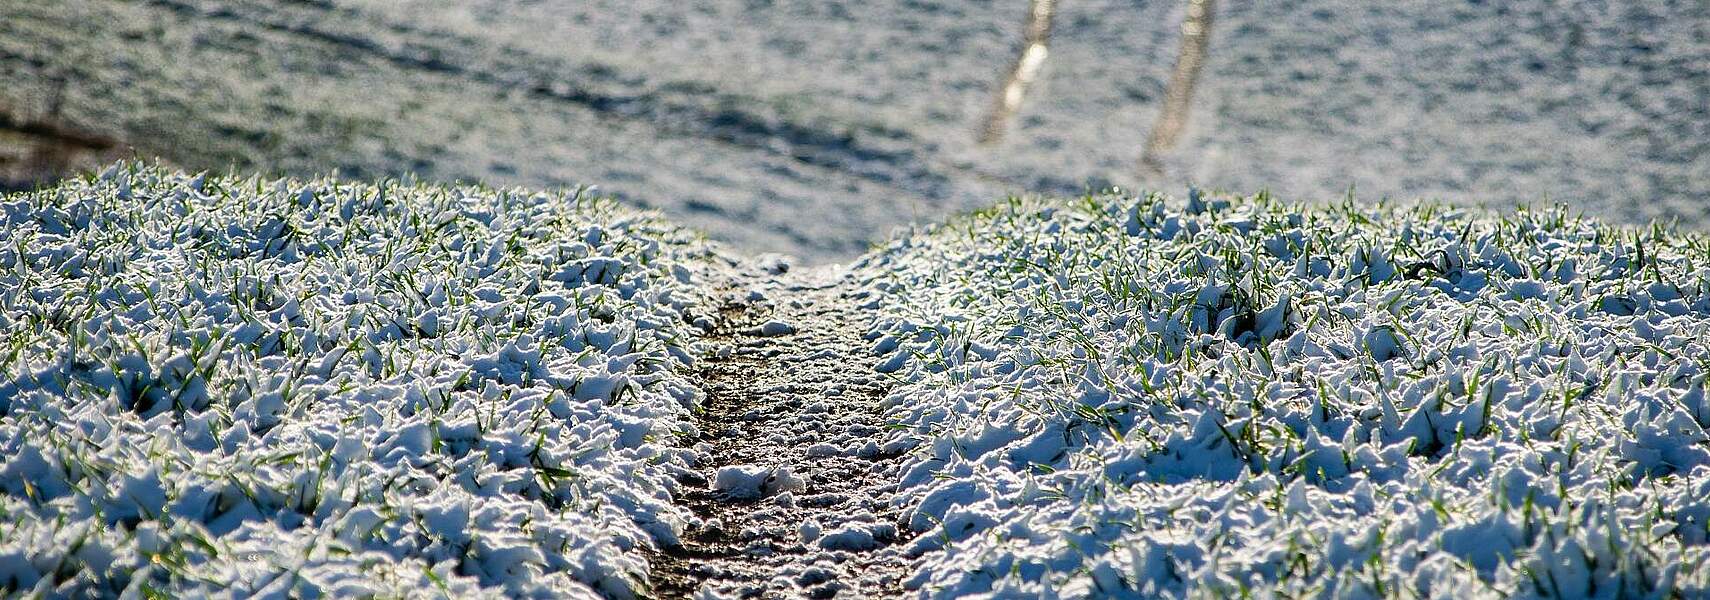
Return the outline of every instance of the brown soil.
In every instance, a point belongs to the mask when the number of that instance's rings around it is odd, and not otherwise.
[[[0,192],[23,191],[50,184],[81,171],[95,168],[120,157],[120,146],[117,142],[52,119],[25,120],[15,117],[4,106],[0,106]]]
[[[767,292],[769,299],[761,303],[729,302],[710,340],[713,349],[700,370],[707,395],[698,422],[706,460],[701,464],[704,481],[687,482],[689,491],[681,500],[701,520],[683,535],[684,545],[654,557],[653,590],[658,597],[689,597],[704,589],[725,596],[769,598],[894,597],[902,594],[900,583],[906,563],[897,547],[899,519],[892,503],[899,457],[878,450],[884,428],[881,405],[890,384],[874,371],[862,337],[868,318],[830,272],[821,271],[822,282],[794,276]],[[751,501],[732,501],[709,488],[719,468],[730,465],[788,466],[807,481],[803,491]],[[832,550],[800,535],[800,526],[811,519],[828,534],[843,528],[873,535],[872,544],[831,544]],[[765,338],[753,328],[772,318],[794,325],[796,333]],[[832,456],[809,456],[809,447],[822,442],[841,448],[866,449]]]

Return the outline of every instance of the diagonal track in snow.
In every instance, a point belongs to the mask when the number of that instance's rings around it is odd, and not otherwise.
[[[880,405],[890,384],[872,369],[862,336],[868,316],[849,293],[842,269],[832,268],[785,276],[766,286],[767,300],[734,300],[725,307],[720,324],[709,340],[714,345],[701,370],[707,398],[697,420],[705,481],[689,483],[692,490],[681,500],[699,519],[683,537],[684,545],[654,559],[653,588],[660,597],[683,597],[705,592],[738,597],[881,597],[898,595],[904,560],[896,546],[900,521],[892,502],[900,454],[881,448],[884,425]]]

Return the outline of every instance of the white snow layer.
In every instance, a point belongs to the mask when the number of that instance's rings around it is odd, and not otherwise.
[[[701,297],[692,270],[708,252],[695,236],[579,193],[551,195],[486,189],[194,177],[139,165],[118,165],[97,177],[36,193],[6,197],[0,217],[0,584],[0,590],[66,596],[131,594],[304,596],[401,595],[630,596],[645,593],[645,550],[675,540],[689,514],[668,499],[691,455],[674,437],[692,429],[688,416],[698,393],[684,374],[690,360],[688,315]]]
[[[1613,229],[1556,209],[1496,216],[1441,207],[1304,207],[1258,197],[1211,200],[1195,194],[1185,204],[1162,198],[1099,197],[1065,201],[1015,200],[901,239],[858,263],[867,302],[890,314],[870,329],[880,368],[905,381],[886,401],[899,427],[891,444],[912,449],[900,478],[918,568],[905,584],[930,596],[1071,597],[1291,596],[1374,597],[1703,597],[1710,594],[1710,403],[1706,399],[1706,368],[1710,366],[1710,238],[1663,229]]]

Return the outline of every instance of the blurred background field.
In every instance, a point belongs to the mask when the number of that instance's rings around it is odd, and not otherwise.
[[[1499,207],[1548,199],[1623,223],[1672,218],[1698,228],[1710,218],[1710,2],[1225,2],[1217,4],[1204,65],[1181,138],[1152,171],[1135,167],[1165,100],[1189,2],[1058,0],[1048,57],[998,142],[976,143],[995,90],[1021,48],[1029,0],[730,1],[398,0],[0,0],[0,183],[14,189],[121,156],[158,157],[179,167],[302,175],[333,171],[355,177],[402,176],[536,186],[592,184],[748,250],[785,252],[816,262],[849,258],[899,226],[983,205],[1010,193],[1071,194],[1102,187],[1268,189],[1295,199],[1334,199],[1353,187],[1362,199],[1423,197]]]

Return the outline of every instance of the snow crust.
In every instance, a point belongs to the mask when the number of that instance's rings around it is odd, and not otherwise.
[[[94,178],[4,200],[0,214],[0,528],[0,590],[67,596],[161,593],[172,596],[633,596],[645,593],[646,551],[675,541],[689,515],[669,499],[693,455],[679,443],[699,394],[687,378],[704,243],[660,220],[573,192],[542,194],[480,188],[193,176],[140,165],[118,165]]]
[[[898,427],[887,446],[908,451],[899,489],[917,567],[906,585],[928,596],[1069,597],[1299,596],[1370,597],[1701,597],[1710,594],[1710,405],[1705,397],[1710,346],[1710,241],[1698,233],[1608,227],[1558,208],[1497,215],[1436,206],[1302,206],[1260,196],[1212,199],[1195,193],[1185,203],[1160,196],[1011,201],[894,241],[856,265],[863,301],[887,314],[869,328],[876,368],[905,382],[885,400]]]

